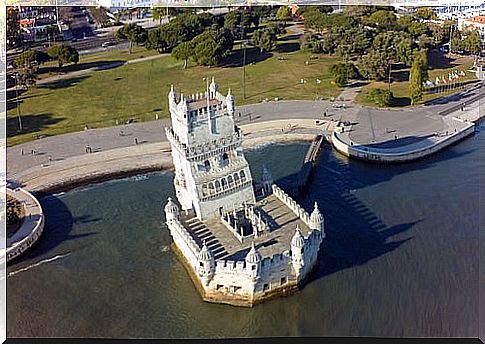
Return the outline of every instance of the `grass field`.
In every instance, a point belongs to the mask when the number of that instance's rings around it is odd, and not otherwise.
[[[473,57],[462,57],[450,59],[446,59],[443,55],[439,55],[435,54],[430,56],[430,62],[432,69],[429,70],[429,80],[434,82],[437,76],[444,76],[448,79],[448,72],[457,70],[466,72],[466,77],[461,80],[464,84],[476,79],[476,75],[466,71],[473,65]],[[403,80],[391,82],[391,89],[396,100],[394,107],[411,107],[411,102],[409,95],[409,84],[408,80],[409,74],[409,68],[393,71],[392,76],[393,80]],[[356,101],[361,104],[367,106],[378,107],[374,102],[368,99],[367,94],[374,88],[388,88],[388,84],[384,82],[373,81],[362,88],[361,93],[356,97]],[[458,91],[458,88],[451,91],[436,93],[424,94],[423,99],[420,104]]]
[[[296,50],[293,42],[281,42],[277,51],[271,54],[260,54],[256,48],[248,48],[246,52],[246,99],[243,99],[243,86],[242,50],[237,46],[221,67],[211,68],[191,65],[186,70],[182,70],[183,62],[166,55],[158,59],[114,68],[38,86],[20,95],[18,99],[24,132],[18,132],[17,103],[14,92],[9,92],[7,108],[7,142],[9,146],[32,140],[41,135],[54,135],[83,130],[85,124],[91,128],[114,126],[117,119],[120,124],[130,119],[137,121],[153,120],[158,113],[160,117],[168,116],[167,96],[171,83],[175,86],[178,92],[188,94],[205,91],[205,82],[201,78],[214,76],[224,94],[230,86],[234,94],[238,105],[260,102],[264,99],[314,99],[316,92],[319,97],[328,98],[338,95],[340,90],[329,82],[332,78],[328,71],[329,66],[336,62],[337,58],[323,55],[314,60],[309,60],[310,54]],[[106,55],[81,56],[81,63],[105,61],[126,58],[128,54],[121,51],[116,51]],[[130,57],[148,56],[148,51],[138,51]],[[316,85],[316,78],[321,80],[322,84]],[[304,84],[299,83],[302,78],[308,81]],[[286,60],[279,60],[282,56]]]

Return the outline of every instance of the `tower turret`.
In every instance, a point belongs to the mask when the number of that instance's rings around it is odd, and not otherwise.
[[[170,104],[172,103],[176,103],[176,93],[173,85],[172,83],[171,87],[168,97],[169,98],[169,102]]]
[[[266,167],[267,166],[263,166],[262,175],[262,183],[264,191],[264,192],[266,195],[271,194],[272,190],[273,180],[273,178],[271,174]]]
[[[218,87],[217,82],[216,84],[213,76],[212,79],[212,80],[209,86],[209,90],[210,98],[215,98],[216,94],[218,90]]]
[[[231,90],[229,87],[228,92],[228,93],[226,97],[226,105],[228,113],[228,114],[233,115],[235,110],[235,99],[231,92]]]
[[[251,245],[251,249],[250,250],[246,256],[245,260],[246,262],[246,267],[248,275],[255,281],[260,278],[259,274],[260,270],[261,256],[258,250],[255,248],[254,241],[253,241]]]
[[[210,249],[209,249],[204,241],[203,245],[199,253],[198,258],[198,264],[197,271],[203,283],[207,286],[212,278],[213,277],[215,268],[214,257]]]
[[[316,201],[314,204],[314,209],[310,216],[310,221],[309,225],[311,229],[314,229],[319,230],[322,232],[322,236],[325,237],[324,228],[324,220],[322,215],[318,208],[318,205]]]
[[[176,203],[174,202],[173,201],[171,197],[170,198],[169,196],[168,201],[164,208],[166,219],[167,222],[174,219],[178,220],[180,216],[180,210]]]
[[[305,243],[304,238],[300,230],[298,225],[297,225],[295,233],[291,241],[291,248],[292,264],[294,269],[297,276],[300,275],[301,270],[304,265],[304,249]]]

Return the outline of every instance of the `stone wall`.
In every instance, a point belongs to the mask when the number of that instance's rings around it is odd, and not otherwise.
[[[13,243],[7,247],[6,252],[6,258],[7,262],[19,256],[32,246],[39,238],[43,232],[45,221],[41,206],[37,199],[30,193],[24,190],[25,189],[17,188],[18,192],[22,192],[26,197],[30,198],[34,205],[38,210],[38,214],[34,215],[39,217],[34,220],[33,226],[30,228],[25,228],[33,223],[25,219],[19,231],[30,231],[30,233],[22,239]],[[24,211],[25,214],[29,213],[25,208]],[[13,198],[15,196],[12,194]]]

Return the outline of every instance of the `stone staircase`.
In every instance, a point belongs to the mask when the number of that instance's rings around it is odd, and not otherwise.
[[[207,226],[196,217],[195,216],[184,221],[184,225],[187,230],[191,233],[197,243],[201,246],[205,240],[207,246],[212,252],[216,260],[226,257],[228,254],[222,245],[219,241],[213,234]]]

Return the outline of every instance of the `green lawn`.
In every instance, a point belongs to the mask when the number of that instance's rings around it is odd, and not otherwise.
[[[449,71],[462,70],[466,72],[466,77],[459,80],[465,84],[477,79],[475,75],[467,71],[473,64],[473,57],[459,57],[446,62],[442,56],[430,56],[430,62],[432,69],[429,70],[429,80],[434,82],[437,76],[441,77],[444,75],[447,79]],[[409,96],[409,84],[408,80],[409,67],[392,73],[393,80],[404,80],[391,82],[391,89],[396,100],[394,107],[411,107],[411,102]],[[372,81],[363,87],[361,93],[356,97],[356,101],[361,104],[366,106],[379,107],[374,102],[368,99],[367,94],[374,88],[388,88],[388,82]],[[450,91],[438,93],[425,93],[420,104],[438,98],[445,96],[460,90],[457,88]]]
[[[20,95],[19,100],[24,131],[19,134],[16,102],[13,98],[8,102],[7,123],[7,144],[10,146],[35,139],[39,135],[55,135],[83,130],[85,124],[92,128],[114,126],[117,119],[121,123],[132,118],[137,121],[154,120],[156,112],[161,116],[168,116],[167,96],[171,83],[180,92],[187,94],[204,91],[205,83],[201,78],[214,76],[224,94],[230,86],[234,94],[238,105],[260,102],[264,99],[314,99],[316,91],[319,97],[329,98],[338,95],[340,90],[329,82],[332,78],[328,71],[329,66],[336,62],[337,58],[321,55],[315,60],[309,60],[310,54],[295,50],[293,42],[281,42],[278,51],[270,55],[261,55],[256,48],[247,49],[246,82],[246,100],[242,96],[242,51],[237,47],[221,67],[211,68],[191,65],[186,70],[182,70],[183,62],[167,56],[158,59],[115,68],[39,86]],[[99,56],[81,57],[80,63],[95,59],[108,60]],[[299,84],[302,78],[307,80],[307,84]],[[316,78],[323,81],[317,88]],[[110,56],[116,60],[121,56]],[[287,60],[277,60],[282,56]],[[148,52],[144,51],[142,55],[147,56]]]

